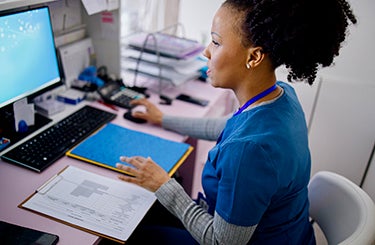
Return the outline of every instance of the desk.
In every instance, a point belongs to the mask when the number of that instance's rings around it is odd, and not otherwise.
[[[37,173],[21,167],[4,162],[0,160],[0,194],[1,198],[0,215],[0,220],[56,234],[60,237],[58,245],[85,244],[95,244],[100,241],[99,237],[31,212],[17,207],[26,198],[51,177],[66,166],[71,165],[105,176],[113,178],[117,178],[118,173],[113,171],[67,157],[63,157],[56,162],[41,173]],[[160,105],[159,107],[164,113],[174,115],[198,117],[213,116],[218,116],[226,112],[226,108],[231,105],[232,95],[230,91],[213,88],[209,84],[198,81],[191,81],[177,88],[173,88],[172,94],[184,92],[199,97],[207,98],[210,102],[208,106],[202,107],[184,102],[180,101],[173,101],[172,106]],[[111,122],[122,126],[159,136],[168,139],[181,142],[187,140],[187,137],[161,128],[154,125],[146,124],[136,124],[122,118],[126,109],[119,109],[117,112],[117,117]],[[95,102],[83,102],[76,106],[70,106],[62,113],[53,117],[53,122],[55,122],[84,105],[84,103],[109,111],[115,112],[106,106]],[[181,175],[191,177],[184,180],[191,181],[194,169],[194,165],[185,168],[186,162]],[[159,102],[158,95],[152,94],[149,100],[155,103]],[[189,156],[187,162],[194,162],[193,158]]]

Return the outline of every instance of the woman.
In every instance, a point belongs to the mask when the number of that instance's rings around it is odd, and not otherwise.
[[[136,100],[135,104],[147,106],[146,113],[136,112],[134,116],[176,131],[196,137],[217,140],[217,144],[209,153],[202,176],[202,183],[205,194],[208,210],[204,209],[193,201],[184,191],[182,187],[151,159],[134,156],[122,156],[120,160],[134,165],[134,169],[119,163],[117,167],[132,173],[134,177],[121,175],[119,179],[139,185],[155,193],[158,200],[168,211],[177,217],[195,240],[201,244],[315,244],[314,232],[309,222],[307,185],[309,181],[311,167],[306,125],[304,115],[294,90],[287,84],[276,80],[275,69],[284,64],[289,70],[288,80],[306,80],[310,85],[314,82],[318,68],[331,65],[345,38],[348,22],[357,23],[346,0],[226,0],[218,10],[213,20],[211,31],[212,41],[203,53],[208,59],[208,73],[212,86],[233,90],[241,107],[228,119],[180,119],[164,115],[152,104],[146,100]],[[129,240],[137,241],[137,234]]]

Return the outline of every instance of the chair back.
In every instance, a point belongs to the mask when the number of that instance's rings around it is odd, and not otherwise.
[[[327,171],[320,171],[311,178],[308,188],[309,192],[310,210],[310,216],[319,226],[323,232],[329,244],[351,245],[355,244],[366,245],[370,245],[375,244],[375,207],[374,203],[367,193],[354,183],[348,179],[338,174]]]

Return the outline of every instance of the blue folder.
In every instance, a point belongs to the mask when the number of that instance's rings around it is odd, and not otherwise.
[[[128,156],[126,157],[137,156],[150,157],[165,170],[169,173],[170,177],[174,173],[192,151],[193,147],[188,144],[169,140],[149,134],[129,129],[110,123],[86,139],[71,150],[66,153],[67,156],[104,167],[120,172],[125,172],[116,168],[116,163],[120,163],[119,156]]]

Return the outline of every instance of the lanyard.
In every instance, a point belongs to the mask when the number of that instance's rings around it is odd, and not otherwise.
[[[247,108],[252,104],[257,101],[266,96],[272,92],[277,88],[276,84],[273,85],[273,86],[267,89],[253,97],[249,100],[242,106],[239,108],[237,112],[235,112],[233,116],[235,116],[239,114]]]
[[[276,84],[273,85],[273,86],[267,89],[255,96],[249,100],[241,107],[238,110],[233,116],[235,116],[239,114],[247,108],[252,104],[258,100],[266,96],[272,92],[277,88]],[[222,131],[218,138],[217,142],[218,144],[221,140],[223,135],[223,131]]]

